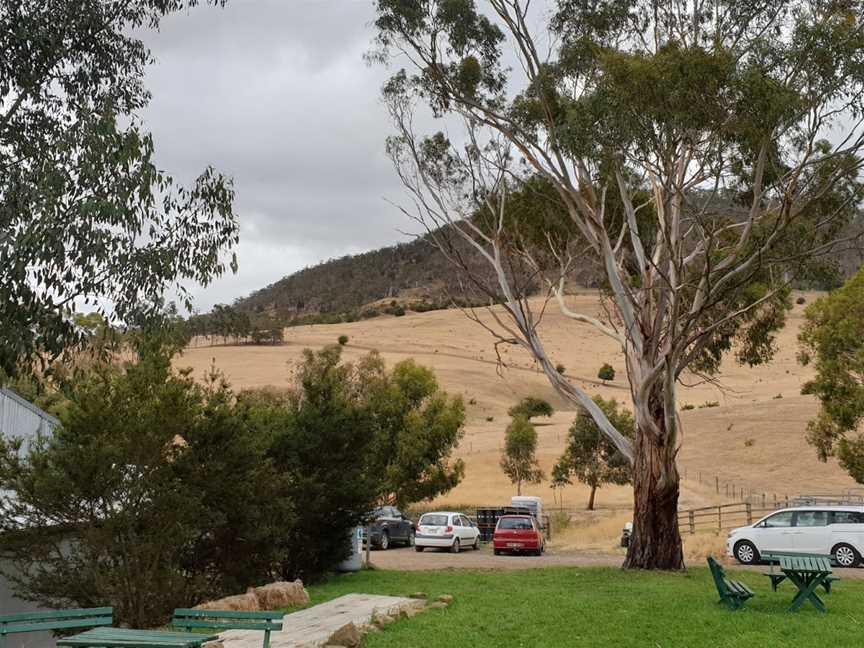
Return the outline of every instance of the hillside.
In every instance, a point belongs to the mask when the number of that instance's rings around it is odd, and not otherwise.
[[[298,361],[304,348],[332,344],[341,333],[350,336],[344,355],[353,360],[375,348],[389,364],[409,357],[433,368],[444,388],[465,398],[468,414],[466,435],[457,453],[466,460],[467,477],[442,503],[482,505],[504,501],[513,491],[498,466],[499,452],[507,422],[506,410],[521,397],[532,395],[548,398],[559,410],[549,422],[539,427],[541,464],[547,472],[563,450],[566,432],[575,415],[572,407],[558,399],[524,350],[501,348],[507,368],[498,368],[492,337],[482,327],[470,321],[457,309],[329,325],[299,326],[285,329],[285,344],[277,347],[229,346],[190,349],[177,361],[180,366],[192,366],[199,376],[214,362],[237,388],[287,384],[291,362]],[[684,429],[680,465],[686,476],[681,505],[702,505],[726,498],[723,484],[779,496],[807,491],[839,491],[856,485],[835,462],[821,463],[804,438],[806,423],[817,412],[816,400],[799,392],[812,370],[796,364],[797,335],[806,305],[795,304],[786,327],[778,336],[779,353],[772,364],[752,369],[725,362],[718,386],[707,384],[680,388],[679,404],[695,406],[681,413]],[[621,355],[614,342],[590,328],[576,326],[550,307],[540,331],[554,361],[563,363],[567,374],[592,392],[630,404]],[[629,487],[601,489],[597,500],[604,509],[628,508],[632,500]],[[585,291],[571,298],[581,311],[599,313],[600,307],[597,292]],[[584,506],[587,490],[576,484],[563,490],[565,506]],[[617,379],[604,386],[594,378],[602,362],[610,362],[618,371]],[[529,490],[552,502],[553,494],[547,482]],[[719,498],[714,491],[715,476],[722,486]],[[805,294],[808,303],[816,296]]]
[[[462,294],[463,278],[426,237],[356,255],[351,255],[328,261],[302,270],[284,278],[237,301],[235,307],[250,312],[267,312],[285,319],[298,315],[341,313],[352,311],[378,300],[397,298],[426,303],[446,302],[448,294]],[[474,250],[464,244],[458,249],[474,273],[488,273],[487,266]]]

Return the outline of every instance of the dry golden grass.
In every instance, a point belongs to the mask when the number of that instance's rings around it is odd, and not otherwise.
[[[722,562],[726,562],[725,534],[701,533],[702,534],[686,535],[683,536],[683,545],[685,560],[688,565],[704,564],[709,555]]]
[[[444,389],[465,399],[468,418],[465,437],[457,453],[466,461],[467,475],[463,483],[433,504],[500,505],[516,492],[497,466],[509,407],[522,397],[530,395],[547,398],[558,410],[547,425],[539,426],[539,461],[548,473],[563,449],[567,430],[574,415],[572,406],[561,401],[523,349],[501,349],[506,367],[498,367],[492,336],[456,309],[395,317],[383,317],[349,324],[305,326],[286,329],[284,346],[189,348],[177,365],[191,366],[200,377],[213,360],[236,387],[285,386],[289,377],[289,364],[300,359],[302,350],[335,343],[338,336],[345,333],[351,339],[343,352],[349,361],[376,348],[389,364],[410,357],[434,369]],[[765,493],[794,494],[804,491],[835,491],[856,486],[836,462],[820,463],[804,437],[806,425],[818,408],[813,398],[800,395],[801,384],[812,374],[796,363],[797,335],[805,306],[796,305],[789,314],[787,326],[776,338],[779,351],[773,364],[752,369],[727,361],[719,378],[722,388],[708,384],[680,388],[679,405],[692,404],[696,409],[681,412],[684,429],[680,463],[688,478],[682,483],[682,507],[706,505],[724,500],[725,491],[714,493],[713,477]],[[551,358],[565,366],[567,375],[592,393],[630,403],[622,356],[613,341],[586,326],[574,325],[550,305],[540,330]],[[598,513],[628,509],[633,499],[629,487],[607,487],[598,492]],[[585,291],[570,298],[572,308],[594,314],[601,312],[597,293]],[[564,507],[584,507],[589,491],[579,484],[563,489]],[[527,494],[541,495],[549,508],[554,501],[549,482],[524,488]],[[619,375],[605,386],[595,377],[601,363],[612,363]],[[719,401],[719,407],[698,408],[709,401]],[[702,472],[704,484],[695,479]]]
[[[568,528],[559,533],[554,533],[549,546],[562,551],[582,550],[607,552],[614,551],[623,553],[620,544],[622,530],[625,524],[631,519],[629,511],[601,511],[587,512],[583,514],[574,516]]]

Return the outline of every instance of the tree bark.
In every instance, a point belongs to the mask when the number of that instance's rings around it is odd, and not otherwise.
[[[683,551],[677,516],[680,480],[676,465],[674,448],[666,447],[662,439],[658,440],[656,433],[638,424],[637,429],[635,460],[633,467],[634,507],[633,520],[633,529],[623,567],[629,569],[684,570]],[[662,416],[655,423],[660,430],[664,429]]]
[[[593,511],[595,506],[595,497],[597,489],[597,485],[592,485],[589,497],[588,505],[586,510]]]

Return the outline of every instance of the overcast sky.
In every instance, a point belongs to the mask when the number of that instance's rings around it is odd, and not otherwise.
[[[159,31],[143,35],[158,62],[149,69],[147,83],[154,97],[143,117],[153,133],[160,166],[188,182],[209,164],[234,178],[241,235],[238,272],[194,292],[198,309],[208,310],[214,303],[229,302],[297,270],[320,261],[407,240],[398,230],[409,228],[404,219],[384,198],[397,199],[403,192],[384,152],[384,139],[392,131],[379,97],[387,69],[367,66],[362,57],[374,38],[372,0],[231,0],[225,8],[201,7],[165,19]]]

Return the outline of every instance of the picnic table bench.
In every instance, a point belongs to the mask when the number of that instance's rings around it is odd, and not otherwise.
[[[8,615],[0,615],[0,648],[4,644],[6,635],[45,631],[67,630],[77,628],[89,628],[113,625],[113,607],[101,607],[14,614]]]
[[[765,574],[771,578],[772,588],[776,591],[777,585],[786,578],[796,585],[798,591],[787,611],[796,612],[808,600],[821,612],[827,612],[826,607],[816,592],[817,588],[821,586],[830,593],[831,583],[839,578],[833,575],[830,556],[818,554],[768,553],[763,558],[777,561],[782,574],[773,573],[773,566],[771,573]]]
[[[119,628],[107,628],[99,627],[74,636],[64,638],[57,641],[57,645],[73,648],[199,648],[203,643],[218,639],[218,635],[184,632],[173,632]]]
[[[183,628],[190,632],[196,629],[226,629],[259,630],[264,632],[263,648],[269,648],[271,631],[281,631],[284,613],[275,611],[234,611],[212,610],[178,608],[174,610],[172,626]]]
[[[830,562],[834,558],[829,554],[801,553],[789,552],[772,552],[763,554],[762,558],[769,562],[769,572],[762,575],[770,578],[772,590],[776,592],[778,585],[788,578],[784,572],[774,572],[774,564],[779,562],[780,556],[798,556],[815,557],[825,559]],[[821,584],[827,594],[830,594],[832,583],[841,579],[832,573]]]
[[[714,558],[709,556],[707,560],[720,597],[720,602],[724,603],[734,610],[743,608],[746,601],[754,596],[754,592],[745,584],[742,582],[734,580],[728,578],[723,568]]]

